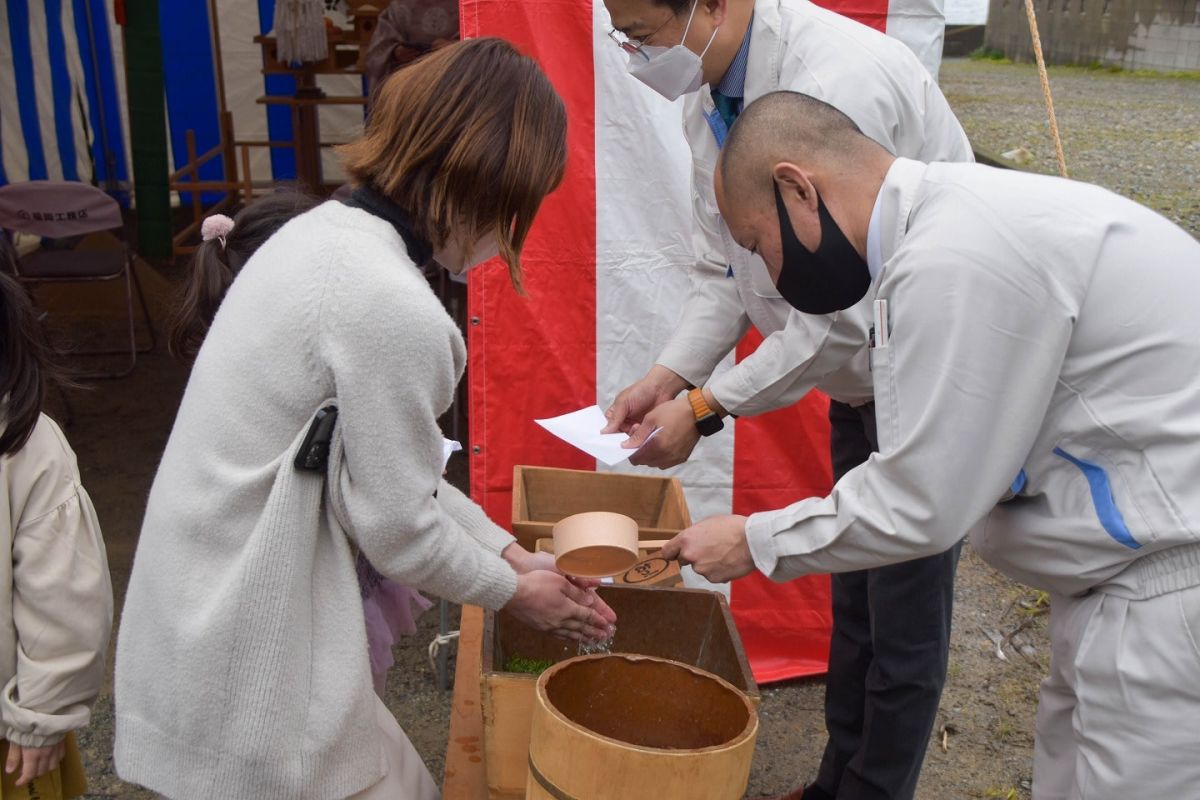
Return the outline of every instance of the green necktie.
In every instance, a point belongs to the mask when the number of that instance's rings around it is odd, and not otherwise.
[[[727,129],[732,127],[737,118],[739,112],[738,107],[739,98],[728,97],[713,89],[711,93],[715,106],[726,125]]]

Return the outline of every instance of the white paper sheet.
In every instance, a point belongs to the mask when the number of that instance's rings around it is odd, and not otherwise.
[[[462,446],[459,442],[443,438],[443,472],[447,468],[449,460],[453,453],[463,450]]]
[[[602,409],[597,405],[552,418],[534,421],[554,435],[609,466],[625,461],[639,450],[621,448],[621,444],[629,438],[625,433],[603,434],[599,432],[608,424]],[[662,428],[654,430],[643,444],[643,448]]]

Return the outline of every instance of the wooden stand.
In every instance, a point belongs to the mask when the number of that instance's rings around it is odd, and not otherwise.
[[[488,796],[483,753],[483,723],[480,699],[480,671],[484,616],[484,609],[474,606],[464,606],[462,611],[453,697],[443,781],[443,797],[458,800],[487,800]]]
[[[322,74],[360,75],[379,12],[377,7],[361,0],[350,0],[354,27],[350,29],[329,28],[329,55],[321,62],[294,66],[278,61],[275,37],[254,36],[263,51],[263,74],[283,74],[295,77],[297,89],[293,96],[266,95],[256,99],[259,104],[269,106],[285,105],[291,110],[293,136],[291,140],[238,140],[235,135],[232,116],[227,106],[216,0],[209,0],[209,17],[211,22],[218,94],[219,142],[204,153],[198,153],[194,131],[187,131],[187,163],[169,176],[169,189],[183,196],[192,207],[192,221],[173,237],[173,251],[177,256],[193,252],[203,217],[232,209],[240,200],[247,201],[254,195],[255,185],[250,175],[250,148],[292,148],[296,155],[297,181],[311,191],[324,195],[330,189],[324,184],[321,162],[321,150],[339,143],[320,141],[319,110],[320,105],[353,105],[365,107],[367,99],[361,95],[327,96],[316,83],[316,76]],[[201,181],[199,168],[219,155],[222,163],[222,177],[217,180]],[[219,193],[223,197],[205,209],[201,197],[207,193]]]
[[[670,659],[705,670],[727,681],[757,706],[760,696],[725,598],[718,593],[703,590],[607,586],[598,591],[617,614],[617,631],[612,647],[613,651]],[[474,680],[482,683],[483,730],[487,785],[491,798],[524,798],[537,676],[506,671],[508,660],[514,656],[557,663],[577,656],[578,646],[530,629],[503,612],[485,612],[481,668]]]
[[[505,671],[507,659],[513,655],[558,662],[576,655],[577,646],[526,628],[507,615],[466,606],[462,614],[443,796],[460,800],[525,798],[536,676]],[[673,659],[718,674],[757,705],[759,694],[724,596],[708,591],[646,587],[647,583],[661,582],[667,586],[679,581],[677,564],[658,565],[649,558],[623,578],[624,586],[602,587],[600,591],[619,617],[614,647],[619,650]],[[585,511],[605,510],[625,514],[639,522],[639,540],[667,539],[692,524],[681,486],[676,479],[518,466],[514,470],[513,530],[526,549],[546,549],[554,523],[566,516]]]
[[[321,147],[333,146],[320,140],[319,107],[323,105],[356,105],[365,107],[367,99],[360,95],[327,95],[317,84],[317,75],[363,75],[363,62],[374,24],[367,29],[360,26],[348,31],[334,28],[328,30],[328,56],[323,61],[293,65],[281,62],[277,54],[277,40],[274,36],[262,35],[253,38],[262,48],[264,75],[290,75],[295,79],[297,87],[292,97],[269,95],[258,98],[257,103],[265,105],[284,105],[291,109],[298,182],[313,192],[324,193],[325,189],[321,162]]]

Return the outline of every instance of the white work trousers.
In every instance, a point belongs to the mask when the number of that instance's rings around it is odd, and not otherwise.
[[[1033,800],[1129,800],[1133,798],[1200,798],[1200,587],[1192,587],[1146,599],[1132,600],[1098,591],[1080,598],[1052,596],[1049,628],[1052,650],[1051,674],[1043,681],[1037,717],[1033,783]]]

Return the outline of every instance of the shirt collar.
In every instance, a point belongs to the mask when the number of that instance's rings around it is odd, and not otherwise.
[[[928,165],[921,162],[897,157],[890,167],[877,196],[868,230],[867,254],[869,267],[873,277],[884,270],[887,264],[896,253],[908,229],[908,222]],[[875,241],[873,252],[872,237]]]
[[[753,22],[752,17],[740,48],[723,77],[716,88],[719,93],[729,98],[745,98],[745,87]]]

